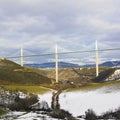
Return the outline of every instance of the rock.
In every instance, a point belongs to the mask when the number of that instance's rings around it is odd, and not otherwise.
[[[30,106],[30,109],[35,110],[45,110],[45,111],[50,109],[47,102],[45,101],[40,101],[42,102],[38,102]]]

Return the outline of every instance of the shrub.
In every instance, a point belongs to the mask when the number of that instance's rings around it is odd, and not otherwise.
[[[116,119],[120,119],[120,107],[113,113],[115,114],[113,114]]]
[[[49,114],[51,117],[61,119],[74,120],[76,120],[69,112],[61,109],[56,109],[54,110],[50,113]]]
[[[119,108],[114,111],[109,111],[100,116],[101,118],[108,119],[113,119],[120,120],[120,108]]]
[[[96,120],[97,118],[96,114],[95,113],[92,109],[88,109],[85,113],[85,119],[88,120]]]
[[[2,115],[6,113],[1,107],[0,110],[0,115]]]
[[[38,102],[37,96],[36,95],[32,95],[32,96],[24,98],[24,99],[19,98],[19,96],[16,97],[15,101],[16,102],[8,106],[10,110],[14,110],[18,111],[23,110],[21,111],[27,110],[27,111],[31,109],[29,108],[30,106],[31,105],[37,102]]]

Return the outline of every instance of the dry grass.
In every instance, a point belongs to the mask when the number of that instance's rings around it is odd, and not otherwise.
[[[82,86],[78,88],[72,88],[65,90],[68,92],[81,90],[82,91],[89,91],[98,89],[102,87],[103,87],[107,86],[105,87],[110,86],[116,86],[114,87],[120,86],[120,81],[111,81],[109,82],[95,83],[90,83]]]
[[[50,91],[50,89],[39,86],[28,86],[14,85],[3,85],[1,86],[5,88],[5,89],[18,91],[22,91],[31,93],[42,94],[46,92]]]

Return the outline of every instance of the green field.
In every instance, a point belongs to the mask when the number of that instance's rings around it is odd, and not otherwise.
[[[111,81],[109,82],[95,83],[90,83],[82,86],[78,88],[70,88],[66,90],[68,92],[81,90],[82,91],[89,91],[98,89],[102,87],[115,86],[116,90],[117,88],[120,89],[119,87],[120,85],[120,81]]]
[[[54,89],[64,88],[65,89],[73,87],[75,87],[75,89],[84,89],[86,90],[95,89],[111,83],[104,82],[105,79],[114,73],[115,69],[107,67],[100,67],[99,70],[100,73],[98,77],[96,77],[95,72],[95,67],[85,68],[67,68],[59,69],[59,75],[60,85],[59,83],[56,87],[56,84],[50,84],[52,83],[50,82],[55,83],[55,70],[53,69],[40,69],[28,67],[22,67],[19,65],[9,60],[5,59],[0,59],[0,85],[7,89],[12,90],[19,90],[28,92],[33,93],[42,93],[46,92],[50,90],[39,86],[43,86]],[[69,83],[73,83],[72,85]]]
[[[3,85],[1,86],[8,90],[22,91],[31,93],[42,94],[46,92],[52,91],[50,89],[39,86],[28,86],[14,85]]]

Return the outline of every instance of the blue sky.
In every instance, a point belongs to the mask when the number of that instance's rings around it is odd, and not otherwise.
[[[84,50],[88,50],[95,49],[95,40],[98,40],[98,45],[99,49],[112,48],[119,48],[120,46],[120,0],[0,0],[0,56],[9,56],[14,55],[14,51],[18,51],[22,45],[24,49],[30,50],[32,54],[54,52],[54,48],[57,43],[59,52],[73,51]],[[64,57],[64,61],[69,62],[83,63],[84,61],[89,62],[94,62],[94,55],[90,53],[86,54],[76,55],[67,55],[61,58],[62,61]],[[98,60],[101,62],[108,60],[118,60],[120,55],[120,51],[116,51],[112,52],[106,52],[99,55],[100,59]],[[47,58],[45,62],[52,61],[53,58]]]

